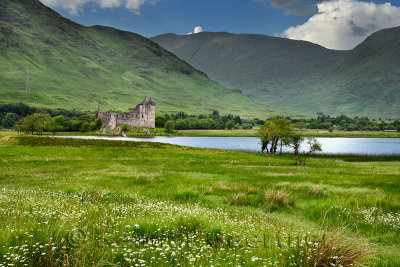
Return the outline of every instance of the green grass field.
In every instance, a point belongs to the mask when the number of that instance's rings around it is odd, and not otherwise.
[[[145,266],[212,265],[216,266],[241,265],[257,266],[261,265],[282,266],[298,265],[309,266],[348,266],[352,264],[366,264],[374,266],[394,266],[400,264],[400,157],[381,158],[329,156],[311,158],[306,167],[294,166],[292,155],[266,156],[250,153],[182,147],[164,144],[115,141],[58,139],[12,135],[0,132],[0,252],[2,265],[72,265],[77,266],[118,264],[122,266],[134,265]]]

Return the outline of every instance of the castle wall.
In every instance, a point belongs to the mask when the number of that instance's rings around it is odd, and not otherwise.
[[[101,123],[106,126],[106,131],[112,131],[116,129],[120,125],[125,124],[129,125],[133,127],[140,127],[155,128],[155,103],[150,99],[146,97],[143,102],[136,106],[135,110],[130,112],[118,113],[110,111],[104,113],[99,110],[96,115],[98,119],[100,119]]]

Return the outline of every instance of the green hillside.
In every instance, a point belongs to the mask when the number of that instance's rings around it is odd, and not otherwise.
[[[329,50],[312,43],[262,35],[248,34],[237,34],[204,32],[198,34],[182,36],[171,34],[160,35],[151,39],[199,69],[205,72],[212,78],[231,88],[237,88],[241,90],[247,95],[261,101],[268,101],[270,94],[283,90],[289,85],[324,68],[337,60],[344,52]]]
[[[332,65],[311,77],[302,81],[294,86],[288,91],[287,95],[291,97],[295,97],[297,101],[290,101],[291,106],[290,110],[295,110],[299,112],[305,112],[310,109],[315,110],[320,109],[322,112],[332,114],[344,113],[352,115],[363,115],[373,117],[400,117],[400,27],[395,27],[377,32],[369,37],[362,43]],[[318,105],[314,98],[319,99],[324,99],[324,106]],[[287,105],[284,101],[277,101],[275,106]],[[295,103],[302,103],[302,106]],[[309,96],[315,96],[311,99]]]
[[[205,72],[212,78],[231,88],[238,88],[246,95],[272,106],[294,112],[309,113],[323,112],[327,114],[345,114],[355,116],[386,117],[399,117],[400,103],[400,70],[399,66],[400,58],[400,42],[399,27],[374,34],[358,47],[351,51],[341,51],[329,50],[317,45],[307,42],[259,35],[219,33],[203,33],[185,36],[179,36],[172,34],[161,35],[151,39],[196,67]]]
[[[84,27],[62,17],[36,0],[1,0],[0,5],[0,103],[21,102],[38,106],[72,108],[83,110],[96,110],[98,101],[104,109],[108,108],[124,110],[136,105],[146,96],[152,96],[157,103],[157,111],[170,112],[184,111],[190,113],[198,113],[209,112],[215,109],[225,112],[260,117],[276,114],[276,110],[245,97],[237,90],[228,89],[206,77],[206,75],[192,67],[148,39],[136,34],[102,26]],[[31,92],[25,92],[27,68],[29,70]]]

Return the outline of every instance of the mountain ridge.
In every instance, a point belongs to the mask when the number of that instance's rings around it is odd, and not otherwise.
[[[330,50],[318,45],[307,42],[254,34],[202,33],[185,36],[170,34],[156,36],[151,39],[197,68],[207,73],[210,77],[226,86],[241,89],[245,95],[274,107],[300,113],[321,113],[336,115],[344,114],[355,116],[388,117],[400,117],[398,109],[400,88],[395,86],[400,83],[400,71],[395,69],[399,67],[400,57],[397,52],[399,47],[398,28],[386,29],[391,35],[375,33],[354,49],[346,51]],[[362,61],[359,57],[371,54],[371,41],[379,53],[377,57],[366,62]],[[251,43],[257,43],[258,47],[264,47],[264,51],[257,48],[248,52]],[[386,48],[393,52],[390,57],[384,57]],[[223,51],[219,56],[217,65],[215,63],[217,51]],[[380,43],[375,40],[377,35],[382,35]],[[213,40],[204,35],[214,35]],[[381,83],[386,82],[389,86],[383,87]],[[277,45],[281,51],[273,50]],[[250,71],[246,71],[245,67],[249,66]],[[238,59],[237,55],[243,56]],[[242,65],[242,69],[237,68]]]
[[[243,96],[238,90],[229,89],[211,80],[203,73],[148,39],[138,34],[98,25],[86,27],[63,17],[59,14],[36,0],[0,1],[0,103],[23,102],[40,106],[96,110],[99,102],[103,108],[125,110],[137,104],[146,96],[152,96],[157,103],[157,110],[163,112],[173,112],[204,113],[217,109],[224,113],[228,112],[252,116],[267,116],[281,113],[281,112]],[[26,73],[29,68],[31,92],[25,93]]]

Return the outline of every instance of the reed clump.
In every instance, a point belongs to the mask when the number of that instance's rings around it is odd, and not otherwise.
[[[284,189],[277,190],[271,189],[267,189],[264,194],[264,200],[266,203],[268,207],[269,211],[273,211],[281,207],[289,206],[293,206],[294,202],[292,198],[290,193]]]

